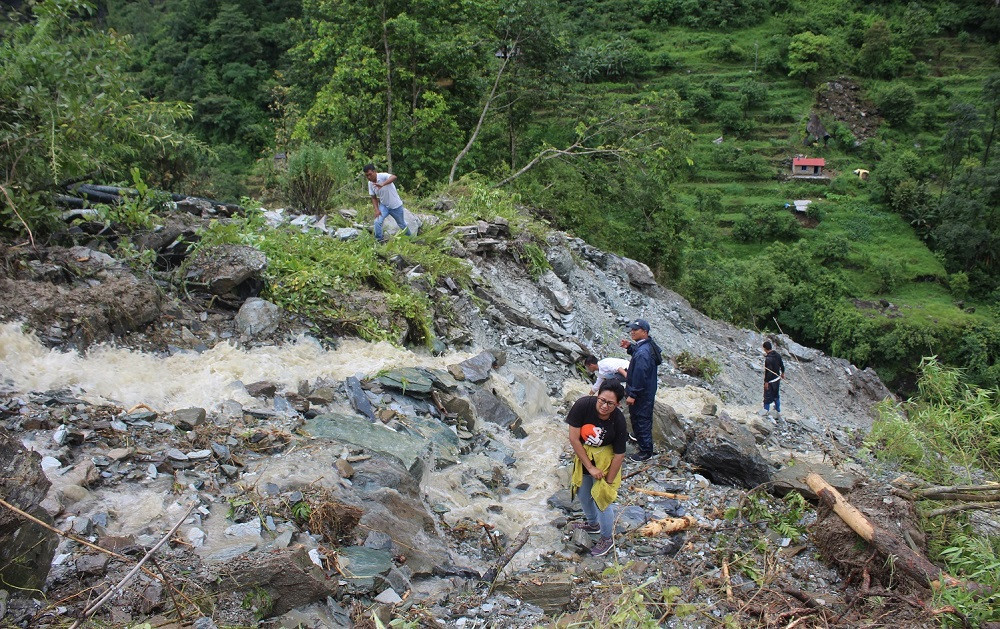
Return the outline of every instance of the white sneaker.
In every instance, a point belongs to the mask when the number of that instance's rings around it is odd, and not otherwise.
[[[762,408],[758,410],[756,414],[762,417],[768,414],[768,411]]]
[[[776,411],[775,411],[773,415],[770,416],[777,420],[780,420],[782,416],[780,412]]]

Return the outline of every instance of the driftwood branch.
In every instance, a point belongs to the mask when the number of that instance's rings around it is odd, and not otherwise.
[[[504,553],[486,573],[482,576],[482,581],[493,583],[496,579],[500,572],[512,559],[517,552],[525,545],[528,540],[530,533],[529,527],[524,527]]]
[[[635,492],[653,496],[677,500],[688,500],[690,496],[683,494],[646,489],[633,486],[629,489]]]
[[[878,552],[888,556],[894,556],[897,560],[896,564],[906,573],[921,583],[932,587],[939,584],[951,587],[962,587],[975,592],[982,592],[989,589],[977,583],[962,581],[948,574],[908,547],[903,540],[876,526],[856,508],[845,500],[839,492],[816,473],[810,473],[806,478],[806,482],[824,504],[828,505],[853,530],[866,541],[872,544]]]
[[[647,537],[673,533],[692,528],[697,524],[696,520],[693,516],[687,515],[679,518],[668,517],[648,522],[638,529],[639,534]]]
[[[69,629],[76,629],[87,619],[94,615],[106,602],[119,593],[130,580],[141,570],[143,566],[162,545],[167,542],[185,520],[194,508],[193,504],[174,525],[146,554],[129,573],[124,576],[116,585],[111,588],[84,611],[81,617],[74,622]]]

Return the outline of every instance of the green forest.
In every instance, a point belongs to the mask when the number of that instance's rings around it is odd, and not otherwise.
[[[996,134],[1000,104],[1000,10],[992,0],[865,2],[857,0],[565,0],[377,0],[360,4],[334,0],[44,0],[7,3],[0,31],[0,230],[13,242],[67,239],[57,198],[79,182],[111,183],[327,215],[335,223],[340,207],[371,211],[360,168],[369,161],[396,175],[408,207],[428,213],[441,195],[472,200],[489,190],[536,220],[650,265],[659,280],[710,316],[764,331],[779,332],[878,372],[897,391],[914,391],[920,360],[930,355],[982,386],[1000,386],[1000,162]],[[795,156],[824,159],[823,177],[803,180],[791,176]]]

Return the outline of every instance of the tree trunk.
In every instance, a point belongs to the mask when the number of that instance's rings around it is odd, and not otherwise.
[[[382,12],[382,39],[385,51],[385,59],[387,80],[386,95],[386,120],[385,137],[387,168],[387,172],[393,172],[392,161],[391,136],[392,114],[392,77],[391,54],[388,38],[386,22],[387,19],[385,7],[383,3]]]
[[[500,80],[505,69],[510,60],[510,56],[505,56],[498,69],[493,85],[484,105],[479,118],[469,140],[465,146],[456,157],[450,170],[448,184],[454,183],[455,174],[459,163],[466,155],[475,141],[480,131],[490,107],[494,99]]]
[[[959,586],[974,591],[982,591],[984,587],[979,584],[970,582],[964,582],[951,576],[908,547],[905,542],[882,529],[875,527],[868,518],[841,496],[838,491],[816,473],[810,473],[806,478],[806,482],[823,503],[831,507],[838,516],[860,536],[873,545],[882,554],[895,557],[900,568],[923,585],[932,586],[936,583],[951,587]]]

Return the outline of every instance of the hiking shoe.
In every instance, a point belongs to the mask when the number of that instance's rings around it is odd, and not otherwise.
[[[590,552],[591,556],[598,557],[606,554],[615,546],[613,537],[601,537],[592,547]]]
[[[777,411],[774,411],[773,414],[769,413],[769,417],[778,420],[782,418],[781,412]]]
[[[630,454],[626,457],[632,461],[645,461],[649,459],[653,456],[653,452],[636,452],[634,453]]]
[[[588,533],[600,533],[600,526],[598,523],[582,522],[575,522],[570,525],[570,530],[581,530]]]
[[[768,415],[769,410],[765,409],[762,408],[757,411],[757,415],[762,417]]]

